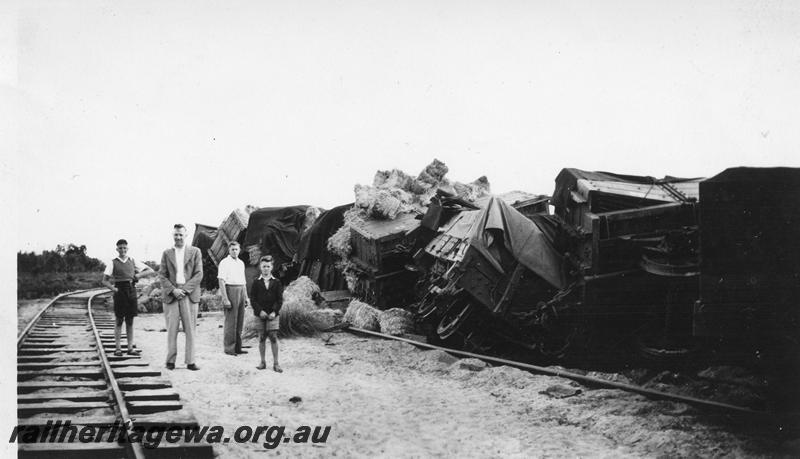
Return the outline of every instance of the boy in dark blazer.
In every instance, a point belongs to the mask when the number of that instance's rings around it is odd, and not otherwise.
[[[250,298],[254,314],[262,322],[259,329],[259,349],[261,362],[256,368],[261,369],[266,369],[265,353],[266,349],[266,338],[270,339],[273,357],[273,370],[280,373],[282,370],[278,362],[278,346],[277,335],[279,328],[279,313],[283,303],[283,287],[282,282],[272,276],[273,261],[271,256],[265,256],[260,259],[259,265],[261,274],[251,285]]]

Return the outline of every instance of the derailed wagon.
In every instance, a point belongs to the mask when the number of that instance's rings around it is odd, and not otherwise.
[[[436,332],[441,339],[448,339],[459,333],[471,344],[480,346],[483,336],[476,328],[487,327],[503,332],[506,338],[519,340],[531,335],[532,320],[521,320],[534,310],[528,306],[551,298],[568,284],[565,259],[554,246],[553,235],[541,230],[534,222],[500,199],[492,197],[482,209],[460,211],[442,226],[439,234],[417,254],[417,260],[425,269],[430,287],[420,304],[420,316],[438,323]]]
[[[653,178],[565,169],[558,175],[553,199],[555,215],[538,214],[525,216],[496,198],[479,210],[462,210],[447,221],[416,258],[426,273],[427,288],[418,311],[440,339],[456,340],[477,348],[497,337],[506,342],[515,342],[546,356],[561,357],[632,343],[645,355],[654,358],[677,358],[714,345],[701,337],[726,335],[751,345],[737,350],[739,358],[771,347],[774,341],[765,337],[774,329],[776,314],[793,325],[781,328],[782,343],[797,335],[797,297],[800,275],[798,245],[798,170],[759,170],[759,174],[724,172],[701,187],[702,179]],[[777,213],[770,203],[735,194],[736,182],[765,196],[792,195]],[[756,243],[758,250],[749,250],[742,241],[754,234],[777,235],[783,244]],[[717,202],[725,200],[728,210],[721,212],[712,206],[703,206],[703,192]],[[759,338],[743,340],[743,330],[758,331]],[[757,215],[772,229],[759,229],[759,221],[747,215]],[[752,321],[748,327],[731,326],[742,319]],[[731,299],[741,290],[748,292],[738,302]],[[781,261],[771,268],[767,261],[772,255]],[[727,278],[733,280],[722,287],[711,284]],[[775,282],[767,281],[777,270],[782,271]],[[781,292],[777,295],[763,290],[768,286]],[[738,226],[737,212],[747,223]],[[711,185],[723,181],[728,188]]]

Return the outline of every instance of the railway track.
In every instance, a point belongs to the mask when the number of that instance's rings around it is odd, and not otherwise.
[[[147,448],[147,442],[128,441],[124,439],[142,438],[143,430],[190,429],[199,427],[195,418],[183,405],[170,382],[138,355],[114,356],[114,309],[95,300],[108,290],[102,289],[60,294],[38,314],[17,337],[17,411],[19,431],[18,447],[19,457],[142,458],[163,457],[214,457],[211,445],[204,442],[162,441],[154,448]],[[80,434],[84,429],[105,433],[91,442],[81,441]],[[72,426],[76,433],[74,442],[58,441],[71,438]],[[33,427],[42,434],[33,439]]]

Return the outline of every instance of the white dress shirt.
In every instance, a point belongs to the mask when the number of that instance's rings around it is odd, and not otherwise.
[[[226,285],[246,285],[245,272],[245,266],[242,260],[237,258],[235,259],[230,256],[228,256],[221,260],[218,267],[218,278],[224,281]]]
[[[175,246],[176,270],[176,284],[182,284],[186,283],[184,268],[184,264],[185,246],[179,248]]]

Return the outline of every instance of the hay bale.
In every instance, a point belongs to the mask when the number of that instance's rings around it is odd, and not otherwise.
[[[341,323],[342,323],[344,313],[340,310],[328,308],[322,308],[316,310],[310,311],[310,315],[314,317],[315,323],[325,326],[318,331],[323,331],[331,328]]]
[[[354,185],[354,196],[355,194],[354,206],[364,210],[366,213],[371,208],[375,200],[375,196],[377,192],[377,189],[372,187],[358,184]]]
[[[153,291],[160,288],[160,284],[156,275],[148,279],[140,280],[137,286],[137,290],[140,284],[143,288],[142,293],[148,296],[150,296]]]
[[[280,329],[279,336],[286,337],[295,335],[310,336],[322,330],[329,328],[330,319],[323,314],[316,314],[317,308],[314,297],[320,294],[319,286],[306,276],[301,276],[287,286],[284,290],[284,302],[279,314]],[[246,317],[243,333],[243,339],[250,339],[258,336],[258,330],[261,325],[261,320],[254,315],[251,307],[247,307],[245,311]]]
[[[355,207],[361,211],[365,215],[377,219],[394,219],[399,213],[407,211],[412,208],[411,203],[415,201],[412,194],[402,188],[381,186],[380,188],[358,185],[354,187],[355,193]]]
[[[161,295],[161,289],[157,287],[151,290],[147,295],[144,294],[138,297],[137,303],[137,308],[139,312],[149,312],[154,313],[163,312],[163,305]]]
[[[319,207],[311,206],[306,209],[306,210],[302,226],[300,232],[301,234],[305,232],[312,227],[318,218],[325,210]]]
[[[417,180],[431,185],[437,185],[443,180],[449,169],[445,164],[437,159],[434,159],[432,163],[425,167],[422,172],[418,175]]]
[[[248,253],[249,261],[250,265],[258,266],[262,253],[260,245],[256,244],[252,244],[254,245],[247,246],[246,249]]]
[[[414,179],[399,169],[393,169],[390,171],[377,171],[373,180],[373,187],[378,188],[396,188],[406,190],[410,190]]]
[[[369,208],[369,212],[370,216],[380,219],[394,219],[401,210],[403,202],[387,190],[378,190],[375,194],[374,200]]]
[[[411,312],[401,308],[392,308],[385,311],[380,312],[378,317],[381,332],[384,333],[395,336],[399,336],[408,333],[412,333],[414,330],[414,316]]]
[[[372,331],[380,331],[379,315],[379,311],[371,306],[358,300],[352,300],[349,305],[344,315],[344,321],[347,322],[354,327]]]
[[[343,216],[344,220],[343,226],[337,230],[337,232],[328,239],[327,248],[342,260],[347,260],[352,250],[350,242],[351,226],[358,226],[363,223],[365,215],[362,209],[354,207],[346,211]]]
[[[456,195],[461,198],[473,202],[480,198],[490,194],[490,185],[486,176],[482,176],[470,183],[466,184],[458,182],[454,183],[453,187]]]
[[[242,333],[242,340],[247,340],[259,337],[259,331],[262,323],[260,319],[254,315],[253,310],[251,306],[247,306],[244,310],[244,323]]]
[[[313,300],[314,294],[320,292],[320,287],[307,276],[300,276],[286,287],[284,291],[284,298],[285,302],[288,295],[295,297],[306,298]]]
[[[317,314],[317,309],[313,306],[309,306],[302,303],[294,303],[289,305],[284,304],[279,315],[280,327],[279,336],[284,337],[297,335],[306,336],[311,336],[329,327],[327,318],[321,315]]]
[[[222,295],[218,292],[220,291],[216,289],[212,291],[202,290],[199,305],[199,309],[204,312],[209,311],[223,310]]]

